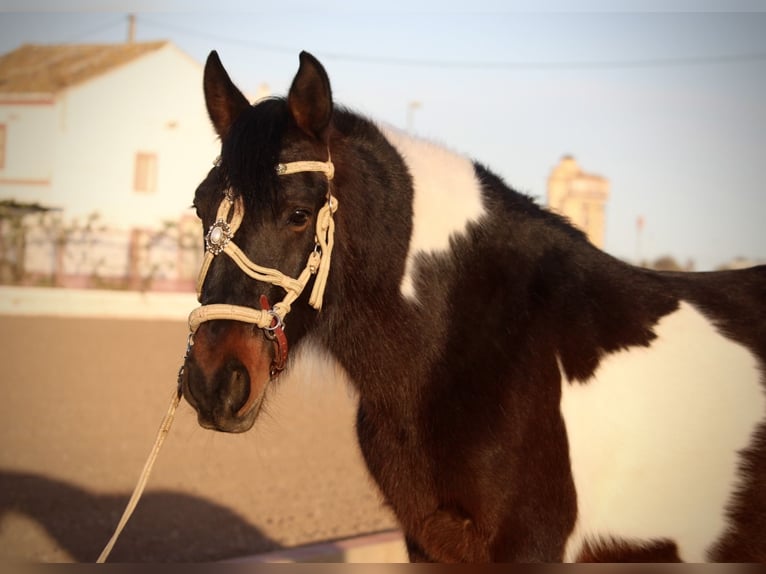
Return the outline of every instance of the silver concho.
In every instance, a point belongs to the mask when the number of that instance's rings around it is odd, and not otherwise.
[[[217,255],[222,252],[232,237],[231,229],[228,223],[223,220],[219,219],[210,227],[208,232],[205,237],[206,250],[210,252],[214,255]]]

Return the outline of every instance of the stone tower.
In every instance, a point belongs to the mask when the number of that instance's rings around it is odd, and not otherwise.
[[[591,243],[600,248],[604,249],[605,221],[605,205],[609,195],[609,180],[597,175],[587,174],[583,172],[573,157],[568,155],[563,157],[551,173],[548,180],[547,194],[548,208],[566,217],[575,225],[586,233]]]

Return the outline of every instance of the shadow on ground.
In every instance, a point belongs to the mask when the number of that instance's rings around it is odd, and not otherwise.
[[[109,557],[109,562],[196,562],[217,560],[280,549],[279,545],[230,509],[196,496],[170,491],[146,491]],[[127,503],[130,493],[110,495],[93,494],[76,485],[39,475],[0,470],[0,517],[4,522],[12,513],[24,515],[39,523],[55,542],[75,560],[81,562],[94,562],[112,534]],[[32,555],[27,558],[36,562],[36,556]]]

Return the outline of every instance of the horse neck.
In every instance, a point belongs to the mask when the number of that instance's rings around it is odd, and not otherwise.
[[[337,144],[331,144],[333,159],[336,164],[334,183],[340,206],[335,216],[337,238],[333,258],[338,262],[332,272],[335,279],[332,286],[340,301],[359,301],[377,297],[389,298],[396,290],[403,274],[412,228],[412,183],[406,167],[396,150],[372,123],[352,114],[339,114],[337,130],[342,131]]]
[[[416,317],[411,307],[401,297],[400,286],[404,273],[412,228],[413,200],[412,182],[402,158],[376,126],[364,119],[349,113],[342,112],[335,115],[336,128],[335,142],[331,141],[331,148],[336,170],[333,186],[340,206],[335,216],[335,244],[324,307],[319,316],[316,325],[319,338],[350,374],[352,379],[362,385],[371,370],[380,370],[381,365],[405,365],[409,362],[404,349],[422,347],[422,337],[415,327]]]
[[[336,168],[335,186],[340,206],[336,216],[336,244],[323,313],[316,324],[322,341],[348,371],[362,395],[386,398],[403,393],[416,393],[418,382],[452,354],[481,354],[477,341],[486,341],[494,329],[506,339],[506,352],[547,353],[554,365],[557,353],[571,376],[586,377],[606,349],[648,342],[652,323],[674,304],[673,297],[662,298],[657,280],[614,259],[590,245],[584,235],[557,216],[540,208],[530,199],[514,191],[491,172],[468,165],[478,182],[483,214],[456,235],[450,235],[447,249],[429,254],[425,280],[430,287],[415,300],[403,296],[402,289],[411,238],[415,235],[413,181],[400,153],[378,129],[358,117],[341,117],[339,129],[343,136],[332,149]],[[418,213],[418,217],[442,218],[438,207]],[[536,337],[545,341],[537,348],[525,348]]]

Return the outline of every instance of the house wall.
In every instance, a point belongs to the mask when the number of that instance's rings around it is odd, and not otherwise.
[[[14,198],[20,201],[47,201],[51,199],[51,184],[55,159],[55,131],[52,127],[55,123],[56,108],[52,96],[45,95],[15,96],[0,95],[0,124],[5,126],[5,155],[3,164],[0,168],[0,198]]]
[[[176,221],[189,209],[195,188],[208,171],[218,151],[218,143],[207,116],[202,91],[202,66],[169,44],[164,47],[85,84],[68,90],[57,103],[58,119],[53,193],[69,214],[81,216],[97,211],[104,223],[120,227],[157,226],[164,220]],[[140,152],[154,154],[157,160],[156,190],[150,192],[134,191],[135,155]]]
[[[601,177],[587,174],[582,171],[576,161],[571,156],[565,156],[552,171],[548,180],[547,195],[549,208],[566,217],[576,226],[586,233],[590,241],[599,248],[604,248],[606,219],[605,207],[609,194],[609,181]]]

